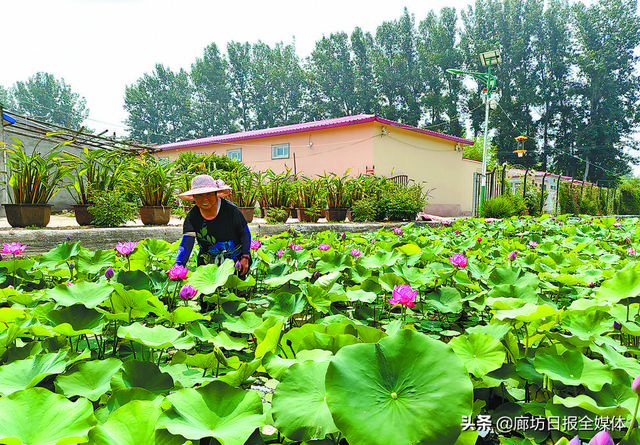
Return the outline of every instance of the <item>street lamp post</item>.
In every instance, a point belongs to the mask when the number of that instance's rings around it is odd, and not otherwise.
[[[448,69],[447,72],[458,75],[468,75],[472,77],[481,84],[486,84],[486,94],[485,121],[481,180],[479,209],[479,214],[482,210],[485,195],[487,170],[487,155],[488,135],[489,117],[490,101],[491,91],[495,88],[496,80],[495,76],[491,75],[491,66],[501,62],[500,54],[498,50],[494,50],[482,53],[481,52],[480,57],[482,65],[487,67],[488,73],[469,72],[456,69]]]

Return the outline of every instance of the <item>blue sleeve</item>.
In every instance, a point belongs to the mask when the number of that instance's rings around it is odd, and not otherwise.
[[[242,228],[241,236],[242,254],[250,254],[251,239],[251,235],[250,230],[248,225],[245,225],[243,229]]]
[[[188,261],[195,243],[195,237],[188,235],[183,235],[181,242],[177,250],[177,254],[175,263],[180,265],[185,266]]]

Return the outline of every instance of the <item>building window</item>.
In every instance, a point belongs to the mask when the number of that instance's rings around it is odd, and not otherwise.
[[[287,144],[282,144],[272,145],[271,148],[271,158],[274,159],[284,159],[289,158],[289,143],[285,143]]]
[[[235,149],[230,149],[226,151],[226,155],[229,159],[230,158],[239,162],[242,162],[242,150],[241,148],[237,148]]]

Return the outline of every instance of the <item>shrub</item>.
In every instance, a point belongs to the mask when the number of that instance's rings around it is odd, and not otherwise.
[[[483,204],[482,209],[481,216],[488,218],[507,218],[524,214],[527,212],[527,207],[524,201],[518,197],[509,193],[503,195],[497,196],[488,200]]]
[[[615,201],[615,212],[618,214],[631,214],[635,215],[640,214],[640,179],[634,178],[632,179],[627,179],[622,181],[619,186]]]
[[[355,222],[375,221],[378,213],[377,206],[377,199],[374,197],[369,197],[367,198],[361,199],[354,202],[351,209],[352,220]]]
[[[127,221],[134,221],[138,213],[138,206],[128,197],[123,194],[119,189],[107,192],[94,192],[92,196],[95,205],[89,207],[88,211],[94,215],[94,219],[93,224],[100,227],[117,227]]]
[[[416,216],[423,208],[427,201],[427,194],[423,192],[419,185],[414,185],[403,187],[394,184],[386,193],[381,193],[377,207],[378,211],[377,219],[382,220],[399,221],[414,220]]]
[[[281,207],[271,207],[266,210],[266,218],[267,223],[272,224],[278,224],[286,222],[289,216],[291,211],[289,208]]]

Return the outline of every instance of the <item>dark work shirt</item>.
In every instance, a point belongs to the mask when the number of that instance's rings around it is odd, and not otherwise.
[[[220,198],[221,204],[218,213],[213,220],[205,220],[198,207],[194,205],[185,218],[183,229],[183,233],[194,232],[200,249],[197,261],[198,265],[215,263],[219,265],[227,258],[234,260],[238,260],[242,254],[249,254],[251,238],[245,218],[235,204]]]

